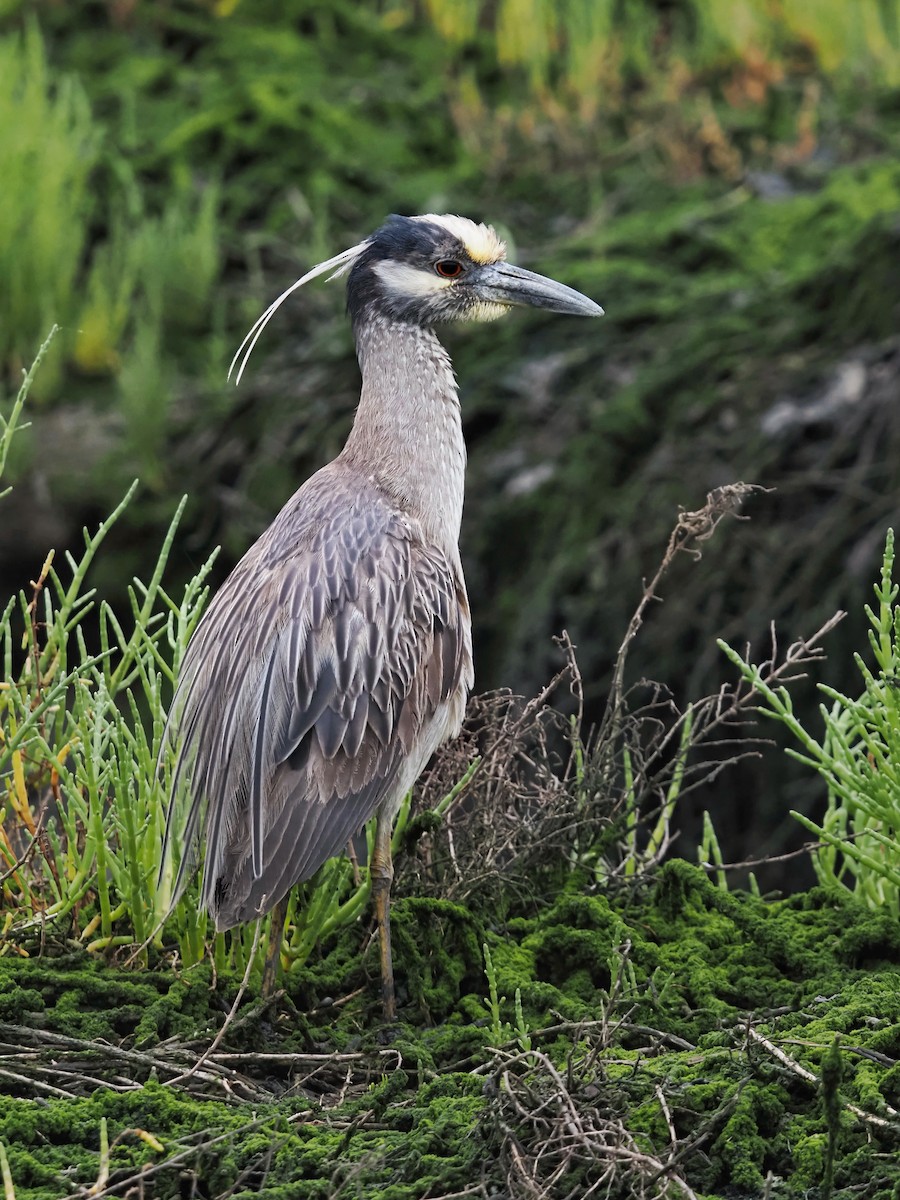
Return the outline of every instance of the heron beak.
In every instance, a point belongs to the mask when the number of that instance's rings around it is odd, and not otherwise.
[[[514,306],[531,306],[559,313],[596,317],[604,315],[604,310],[593,301],[576,290],[546,277],[506,263],[499,263],[479,268],[476,276],[471,279],[474,289],[479,298],[485,301]]]

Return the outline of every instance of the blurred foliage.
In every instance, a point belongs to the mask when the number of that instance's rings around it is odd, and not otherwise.
[[[812,189],[766,204],[749,183],[713,199],[685,189],[657,190],[655,219],[626,192],[604,228],[589,227],[568,239],[562,277],[603,302],[609,312],[587,348],[578,328],[553,333],[556,356],[541,375],[534,365],[548,354],[549,333],[531,344],[521,371],[491,403],[495,463],[502,447],[517,443],[525,453],[484,477],[474,468],[473,491],[480,521],[467,532],[482,573],[472,589],[494,597],[481,632],[494,634],[504,668],[525,661],[563,625],[577,633],[583,671],[596,682],[631,606],[639,577],[651,566],[672,515],[687,498],[738,477],[783,486],[789,494],[753,506],[757,521],[679,583],[667,602],[665,619],[651,622],[639,651],[642,670],[673,680],[688,669],[682,685],[689,696],[708,683],[709,656],[685,652],[701,606],[706,627],[739,639],[790,613],[818,621],[842,602],[839,594],[808,587],[809,571],[827,556],[834,563],[833,586],[848,540],[891,520],[900,484],[896,455],[900,434],[894,407],[877,400],[839,403],[818,418],[795,399],[781,426],[774,419],[779,396],[810,397],[828,389],[828,370],[862,341],[890,339],[900,315],[899,231],[900,171],[893,160],[833,169]],[[869,447],[850,436],[856,422],[878,428],[883,450],[873,463]],[[891,350],[859,369],[874,384],[879,367],[892,372]],[[778,514],[781,502],[805,537],[789,538]],[[548,468],[539,487],[531,487],[526,470],[539,462]],[[747,554],[755,541],[762,551],[760,570],[747,572]],[[836,531],[835,502],[859,515]],[[809,559],[809,528],[816,529],[817,559]],[[840,439],[829,455],[822,446],[833,435]],[[491,555],[491,545],[508,548],[503,556]],[[600,595],[604,621],[595,628]]]
[[[770,84],[781,82],[799,57],[827,72],[853,79],[871,71],[890,86],[900,82],[900,16],[893,0],[861,0],[849,6],[842,0],[782,0],[768,4],[755,0],[685,0],[667,5],[653,0],[567,0],[566,4],[553,0],[427,0],[426,8],[440,34],[454,47],[472,46],[488,37],[500,68],[520,68],[528,82],[531,98],[544,115],[556,119],[566,106],[583,121],[592,121],[611,105],[629,104],[634,90],[677,92],[694,83],[699,73],[737,67],[729,84],[735,102],[761,100]],[[392,11],[410,20],[416,6],[401,2]],[[518,107],[523,123],[535,119],[531,104]],[[475,76],[467,76],[471,95]]]
[[[756,0],[731,0],[727,6],[712,0],[685,0],[681,3],[665,5],[646,0],[624,5],[620,0],[569,0],[564,5],[548,0],[500,0],[492,3],[476,0],[427,0],[426,8],[440,32],[451,42],[471,42],[487,24],[495,36],[498,61],[526,67],[536,84],[560,73],[561,66],[575,89],[586,94],[595,86],[608,81],[616,68],[645,71],[662,60],[684,59],[694,70],[717,64],[725,55],[740,59],[753,47],[773,59],[792,53],[799,44],[808,46],[825,70],[861,70],[875,64],[887,72],[890,82],[896,82],[894,53],[900,45],[896,8],[884,0],[862,0],[851,8],[838,0],[784,0],[766,5]],[[607,75],[586,70],[591,62],[611,64]],[[412,5],[399,5],[394,10],[411,14]]]
[[[5,181],[0,215],[0,367],[17,369],[34,355],[40,340],[54,321],[66,321],[76,307],[79,268],[88,236],[92,204],[89,180],[98,156],[100,131],[93,123],[84,89],[71,75],[53,83],[38,27],[30,24],[23,36],[0,40],[0,177]]]

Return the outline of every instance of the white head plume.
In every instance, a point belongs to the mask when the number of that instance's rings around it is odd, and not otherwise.
[[[352,267],[355,260],[369,244],[369,239],[362,242],[315,266],[281,293],[269,306],[257,320],[246,335],[231,362],[228,373],[230,380],[237,362],[241,360],[235,379],[235,385],[239,384],[249,358],[264,329],[286,298],[309,281],[331,270],[329,280],[339,277]]]

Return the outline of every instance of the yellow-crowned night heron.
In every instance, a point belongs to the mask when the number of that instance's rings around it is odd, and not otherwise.
[[[378,812],[374,851],[369,867],[380,936],[384,1012],[389,1020],[395,1016],[389,921],[392,822],[403,799],[438,746],[459,731],[473,678],[469,608],[458,547],[466,460],[457,389],[449,357],[432,329],[438,321],[493,319],[518,304],[584,316],[603,315],[599,305],[564,285],[506,263],[504,246],[492,229],[457,216],[392,217],[371,237],[310,271],[277,299],[256,323],[235,358],[241,373],[260,333],[284,299],[306,281],[327,271],[348,272],[347,298],[362,376],[362,396],[343,452],[304,483],[232,572],[197,626],[184,658],[166,736],[178,749],[165,842],[206,846],[201,899],[220,931],[255,918],[280,903],[293,885],[308,878]],[[186,849],[173,888],[177,896],[195,857]]]

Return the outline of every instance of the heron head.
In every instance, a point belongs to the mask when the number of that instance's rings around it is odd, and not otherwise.
[[[573,315],[600,316],[604,310],[579,292],[553,280],[506,263],[506,247],[492,228],[460,216],[430,214],[416,217],[393,216],[369,238],[351,268],[347,289],[349,311],[355,323],[371,312],[380,312],[394,319],[421,325],[457,320],[492,320],[515,306],[530,306]]]
[[[350,271],[347,288],[348,309],[355,325],[374,313],[421,326],[452,320],[492,320],[515,306],[528,306],[581,316],[603,316],[603,308],[574,289],[506,262],[505,247],[492,228],[459,216],[429,214],[415,217],[392,216],[375,233],[362,242],[317,265],[281,293],[252,326],[232,360],[229,374],[239,382],[258,338],[283,302],[307,282],[331,271],[330,279]]]

